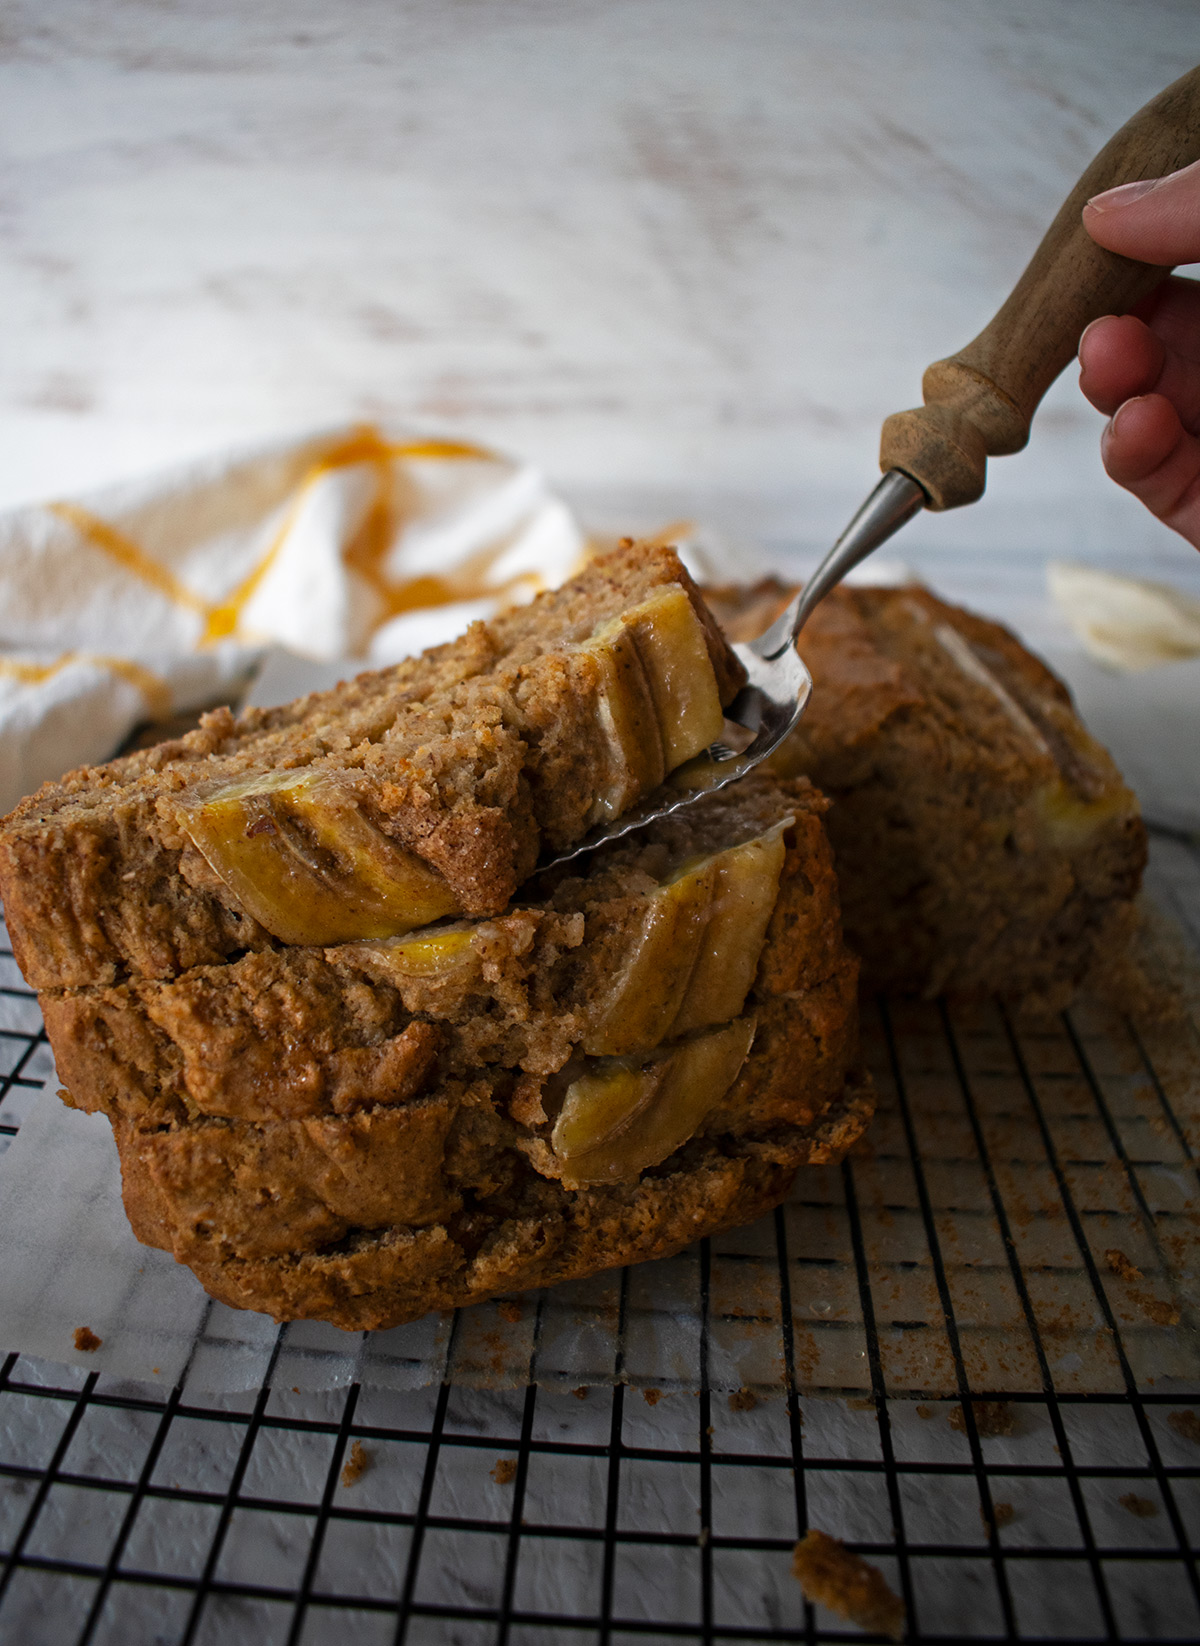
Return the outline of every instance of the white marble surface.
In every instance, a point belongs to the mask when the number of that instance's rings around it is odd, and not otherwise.
[[[631,528],[688,513],[746,536],[811,550],[836,530],[872,479],[881,417],[916,400],[923,365],[971,337],[1005,293],[1078,170],[1116,126],[1196,57],[1200,38],[1193,0],[836,0],[499,0],[209,1],[201,8],[132,0],[7,0],[0,40],[0,504],[70,491],[228,442],[356,416],[385,416],[496,442],[537,459],[599,524]],[[969,545],[1013,555],[1071,554],[1197,580],[1200,562],[1105,481],[1096,456],[1097,419],[1066,380],[1051,393],[1026,455],[999,463],[983,506],[914,524],[904,539],[909,558]]]

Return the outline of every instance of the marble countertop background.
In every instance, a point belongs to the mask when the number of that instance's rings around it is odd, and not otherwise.
[[[0,505],[72,491],[227,443],[355,417],[385,417],[493,442],[537,459],[593,525],[633,530],[684,515],[804,558],[832,537],[873,480],[881,418],[917,400],[923,366],[972,337],[1007,291],[1065,193],[1094,151],[1139,105],[1200,57],[1200,14],[1182,0],[632,0],[208,0],[202,9],[153,0],[8,0],[0,17]],[[1106,481],[1097,456],[1098,421],[1067,374],[1047,399],[1026,454],[997,464],[983,505],[914,524],[902,539],[910,562],[970,548],[988,551],[988,583],[1013,564],[1062,553],[1200,585],[1200,560]]]

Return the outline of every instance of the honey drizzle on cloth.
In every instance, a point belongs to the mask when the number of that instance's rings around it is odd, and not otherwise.
[[[365,464],[374,468],[375,492],[360,526],[341,551],[344,564],[366,582],[380,599],[380,611],[374,629],[400,613],[489,595],[498,598],[533,579],[527,571],[494,586],[487,581],[488,572],[509,546],[507,539],[476,553],[451,575],[425,574],[401,580],[388,579],[384,564],[400,524],[395,465],[397,460],[491,461],[494,454],[470,443],[440,440],[391,443],[375,427],[366,424],[339,441],[312,464],[297,485],[278,530],[258,562],[234,589],[216,603],[206,602],[116,526],[74,503],[60,500],[46,505],[47,510],[74,528],[83,539],[118,563],[123,569],[183,609],[199,614],[204,621],[199,648],[237,636],[244,611],[276,562],[312,489],[330,473]],[[152,719],[166,718],[173,706],[170,685],[151,670],[128,658],[67,650],[48,665],[0,658],[0,676],[27,685],[39,684],[73,664],[84,662],[104,668],[135,685],[142,693]]]

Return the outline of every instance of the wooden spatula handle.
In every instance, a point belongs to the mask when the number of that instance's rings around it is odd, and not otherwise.
[[[1122,183],[1161,176],[1200,158],[1200,71],[1199,67],[1181,77],[1133,116],[1096,156],[1062,206],[1009,297],[985,329],[958,354],[930,365],[923,377],[924,406],[892,415],[882,425],[881,468],[901,470],[920,484],[934,509],[947,509],[975,501],[984,491],[987,457],[1018,452],[1028,441],[1030,422],[1046,390],[1073,357],[1082,331],[1096,317],[1125,312],[1155,288],[1169,270],[1116,255],[1096,245],[1082,226],[1081,211],[1089,197]]]

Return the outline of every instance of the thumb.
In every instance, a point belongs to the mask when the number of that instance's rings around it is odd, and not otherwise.
[[[1153,265],[1170,266],[1200,261],[1200,160],[1165,177],[1123,184],[1093,197],[1083,208],[1083,226],[1095,242],[1114,252]]]

